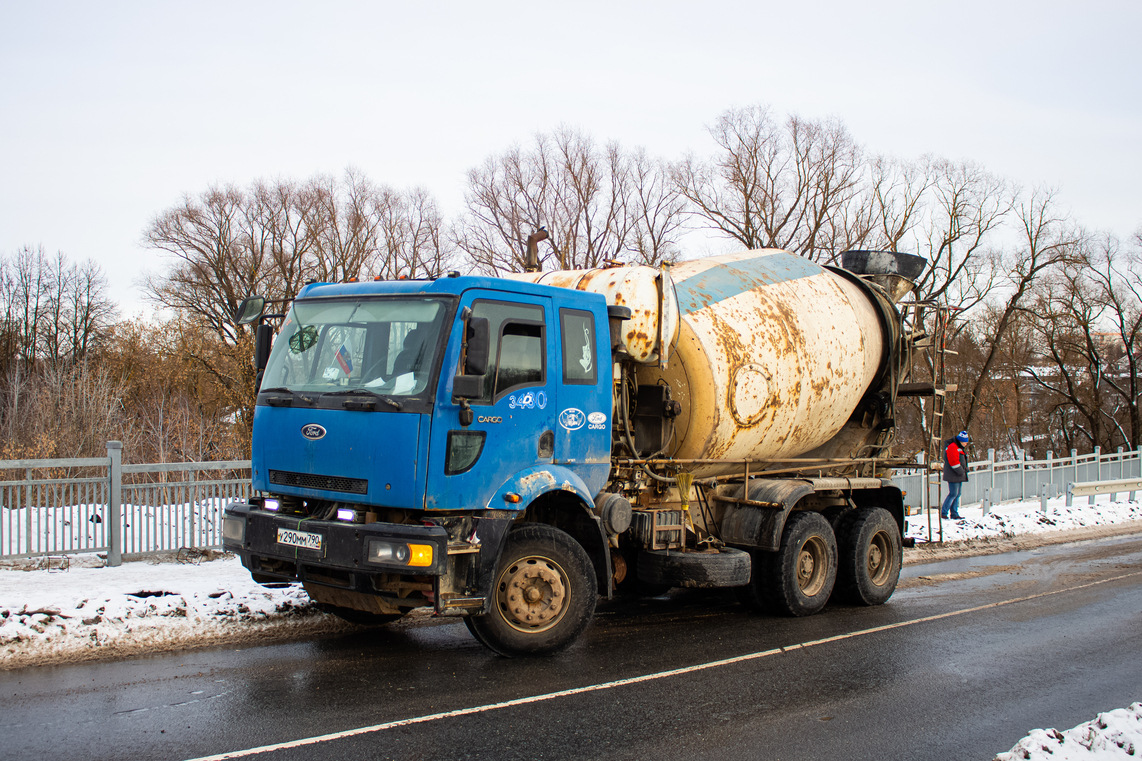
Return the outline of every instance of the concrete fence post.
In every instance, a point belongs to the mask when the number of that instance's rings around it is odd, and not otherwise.
[[[122,501],[122,443],[118,441],[108,441],[106,446],[109,463],[109,474],[108,535],[109,545],[107,557],[107,566],[116,567],[122,565],[122,521],[121,517]]]
[[[1026,481],[1026,450],[1022,449],[1019,453],[1020,475],[1021,484],[1020,493],[1020,500],[1026,500],[1028,496],[1027,494]]]
[[[996,478],[996,467],[995,452],[994,448],[988,448],[988,455],[989,481],[989,494],[988,499],[990,503],[990,493],[995,490]]]

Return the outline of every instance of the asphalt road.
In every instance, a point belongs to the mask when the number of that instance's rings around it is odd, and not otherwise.
[[[477,646],[461,623],[396,627],[302,643],[196,651],[121,662],[0,671],[0,759],[188,759],[227,753],[254,759],[720,759],[990,759],[1035,727],[1070,727],[1142,698],[1142,535],[907,567],[900,588],[889,604],[875,608],[832,607],[809,619],[783,619],[749,613],[728,594],[674,593],[663,598],[604,605],[582,642],[554,658],[506,660]]]

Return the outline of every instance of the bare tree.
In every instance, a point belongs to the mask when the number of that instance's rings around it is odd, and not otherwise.
[[[249,246],[249,230],[242,225],[247,219],[247,198],[239,188],[231,186],[224,188],[212,188],[197,198],[186,196],[181,204],[160,214],[151,224],[144,236],[148,246],[173,256],[173,264],[165,273],[148,275],[143,282],[144,289],[159,304],[202,320],[223,339],[233,341],[239,332],[232,319],[239,303],[245,296],[262,291],[266,274],[265,250]]]
[[[671,179],[669,169],[664,162],[650,158],[641,148],[630,155],[629,167],[630,189],[628,211],[633,220],[626,250],[634,263],[652,265],[677,261],[682,256],[677,242],[686,218],[686,202],[677,191]]]
[[[1140,405],[1142,350],[1142,279],[1138,273],[1142,249],[1136,236],[1130,249],[1123,252],[1117,240],[1109,236],[1097,241],[1089,241],[1084,260],[1073,263],[1040,290],[1034,310],[1041,354],[1039,360],[1028,367],[1027,373],[1049,402],[1060,444],[1068,448],[1082,446],[1138,446],[1142,439],[1142,409]]]
[[[1008,183],[972,163],[932,160],[932,173],[926,217],[919,232],[917,252],[929,259],[929,266],[921,278],[918,290],[927,298],[942,301],[960,309],[969,309],[982,301],[995,285],[998,266],[998,232],[1014,206],[1014,192]]]
[[[158,215],[144,235],[148,245],[173,257],[170,268],[145,278],[143,286],[154,301],[206,325],[223,341],[233,344],[243,333],[232,319],[240,300],[255,293],[278,299],[291,299],[307,280],[326,282],[365,277],[438,276],[451,259],[442,216],[426,191],[419,189],[403,193],[373,183],[352,169],[340,180],[321,176],[300,184],[288,181],[255,184],[248,192],[234,187],[212,189]]]
[[[792,116],[779,125],[767,107],[754,106],[726,111],[709,131],[720,151],[708,162],[690,157],[679,164],[674,175],[679,189],[691,206],[692,212],[707,225],[750,249],[774,247],[793,251],[813,260],[832,261],[838,252],[866,239],[873,220],[861,200],[865,169],[863,153],[839,120],[814,121]]]
[[[489,272],[522,271],[525,263],[527,236],[543,226],[549,233],[548,244],[541,253],[541,262],[552,269],[594,268],[615,260],[655,264],[676,257],[682,210],[663,163],[651,160],[641,150],[630,154],[614,143],[600,148],[589,136],[564,128],[551,135],[539,134],[529,151],[516,147],[489,159],[468,173],[467,215],[456,231],[456,244],[480,270]]]
[[[1018,314],[1026,308],[1026,302],[1034,285],[1046,272],[1064,265],[1080,262],[1081,235],[1059,212],[1051,191],[1037,189],[1019,204],[1018,214],[1025,238],[1021,246],[1003,259],[1001,291],[1008,294],[1002,305],[995,312],[982,361],[968,397],[964,424],[965,428],[971,427],[984,399],[981,392],[991,379],[992,369],[1001,352],[1001,348]]]

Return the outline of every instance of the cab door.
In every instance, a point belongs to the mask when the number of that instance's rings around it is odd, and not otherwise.
[[[586,308],[581,297],[575,304],[556,304],[558,331],[557,343],[559,352],[560,388],[559,404],[555,428],[555,463],[566,467],[581,477],[592,495],[603,489],[610,470],[611,438],[611,382],[613,377],[608,345],[609,331],[601,310]]]
[[[513,509],[515,505],[490,503],[502,485],[517,472],[538,463],[550,463],[554,452],[554,434],[552,422],[557,406],[557,383],[549,369],[555,333],[550,328],[553,309],[549,298],[469,290],[461,301],[434,411],[430,445],[426,509]],[[486,318],[489,323],[489,365],[482,379],[482,395],[469,400],[474,419],[471,425],[462,426],[459,403],[451,397],[451,387],[459,359],[459,338],[464,330],[463,307],[470,307],[472,317]]]

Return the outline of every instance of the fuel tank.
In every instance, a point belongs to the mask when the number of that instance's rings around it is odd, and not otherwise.
[[[867,436],[838,437],[872,387],[882,387],[899,340],[899,317],[885,289],[842,269],[825,267],[785,251],[770,249],[743,252],[674,264],[667,273],[644,267],[529,275],[543,282],[602,292],[644,318],[626,333],[671,336],[665,352],[651,340],[638,354],[634,371],[639,385],[667,384],[681,407],[665,455],[680,459],[723,460],[773,460],[803,456],[851,457]],[[722,466],[712,464],[692,467],[695,476],[727,472]],[[610,284],[627,283],[628,270],[650,270],[631,281],[642,287],[621,288]],[[663,297],[647,284],[651,272],[663,278],[659,287],[671,294]]]

